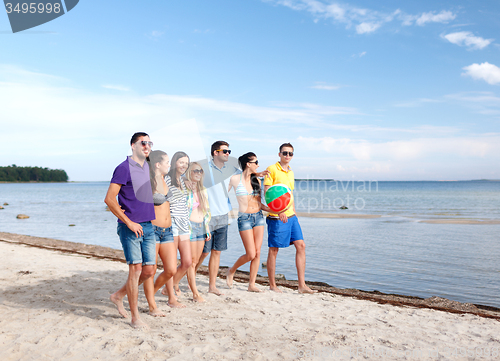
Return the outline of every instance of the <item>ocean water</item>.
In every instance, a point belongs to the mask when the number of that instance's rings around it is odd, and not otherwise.
[[[329,182],[328,181],[297,181],[295,195],[297,211],[342,214],[373,214],[381,217],[369,219],[338,219],[299,217],[307,247],[306,280],[320,281],[342,288],[351,288],[424,297],[439,296],[458,301],[500,307],[500,224],[430,224],[419,221],[445,219],[483,221],[500,220],[500,182],[489,181],[431,182]],[[0,184],[0,204],[9,203],[0,213],[0,231],[99,245],[120,249],[121,245],[116,234],[116,217],[107,210],[103,201],[108,186],[107,182],[80,183]],[[245,252],[234,221],[229,228],[229,250],[222,253],[221,265],[230,265]],[[296,279],[294,246],[279,251],[277,262],[277,273],[284,273],[287,279]],[[261,262],[267,259],[267,236],[262,249]],[[29,215],[30,219],[18,220],[15,216],[21,213]],[[339,210],[342,205],[348,206],[348,210]],[[261,269],[259,273],[265,275],[267,270]],[[249,271],[247,265],[240,269]]]

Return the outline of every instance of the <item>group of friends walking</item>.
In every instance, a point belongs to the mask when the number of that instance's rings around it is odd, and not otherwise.
[[[196,271],[209,254],[209,293],[222,295],[216,285],[221,252],[227,249],[227,236],[231,204],[227,195],[231,190],[235,191],[239,209],[237,223],[245,252],[226,273],[226,284],[232,288],[234,274],[239,267],[250,262],[249,292],[262,292],[255,284],[260,262],[260,252],[266,222],[268,227],[268,248],[267,269],[271,291],[280,292],[275,279],[276,259],[279,249],[294,245],[296,249],[296,266],[300,293],[314,293],[305,283],[305,269],[306,259],[304,238],[295,211],[293,197],[289,207],[276,214],[261,201],[261,194],[274,184],[284,184],[294,191],[294,174],[289,164],[294,154],[293,146],[289,143],[282,144],[279,149],[279,161],[262,172],[258,172],[259,162],[255,153],[250,152],[238,157],[238,165],[231,162],[229,144],[224,141],[217,141],[211,145],[211,156],[208,162],[190,162],[188,154],[178,151],[171,158],[162,150],[152,150],[153,144],[147,133],[139,132],[133,135],[130,142],[133,154],[115,168],[105,200],[110,210],[118,219],[117,231],[129,269],[129,274],[126,283],[109,297],[123,317],[129,317],[122,300],[127,296],[131,315],[131,325],[136,328],[146,327],[139,314],[138,307],[139,285],[143,285],[151,316],[166,316],[156,305],[155,296],[159,290],[168,297],[168,304],[172,307],[186,307],[178,301],[180,280],[186,275],[195,302],[205,302],[196,287]],[[157,268],[158,255],[163,263],[163,272],[154,279]],[[177,251],[180,255],[180,264],[177,266]],[[263,210],[270,213],[264,219]]]

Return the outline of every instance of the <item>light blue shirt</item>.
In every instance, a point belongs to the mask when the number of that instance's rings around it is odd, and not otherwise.
[[[232,208],[228,194],[228,187],[231,176],[242,172],[239,169],[234,163],[238,164],[236,159],[230,157],[223,167],[219,168],[213,163],[213,159],[209,160],[207,164],[204,165],[204,186],[207,188],[208,194],[209,205],[212,217],[228,214]]]

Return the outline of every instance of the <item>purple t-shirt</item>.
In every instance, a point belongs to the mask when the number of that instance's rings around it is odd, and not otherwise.
[[[118,201],[126,216],[134,222],[138,223],[150,221],[155,219],[155,214],[153,202],[153,198],[149,172],[149,165],[145,161],[143,167],[129,156],[125,161],[118,165],[114,171],[111,183],[122,185],[118,195]],[[118,222],[123,223],[119,218]]]

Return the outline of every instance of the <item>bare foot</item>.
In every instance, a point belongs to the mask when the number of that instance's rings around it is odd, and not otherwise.
[[[199,295],[194,296],[196,295],[193,295],[193,301],[201,303],[206,301],[205,300],[205,299],[200,296],[202,295],[197,294]]]
[[[232,288],[233,284],[233,279],[234,273],[231,273],[229,268],[226,273],[226,282],[229,288]]]
[[[136,329],[149,329],[148,325],[141,320],[142,319],[138,319],[136,320],[131,322],[131,326]]]
[[[157,308],[153,310],[151,310],[147,313],[151,316],[156,317],[166,317],[166,316],[162,311]]]
[[[180,290],[179,285],[175,285],[174,287],[174,291],[176,295],[176,296],[180,297],[182,296],[182,292]]]
[[[304,287],[299,287],[298,292],[302,294],[311,294],[319,292],[317,290],[313,290],[306,286]]]
[[[110,299],[116,306],[120,315],[125,318],[128,318],[128,314],[125,309],[123,303],[123,298],[121,298],[115,293],[110,296]]]
[[[224,294],[222,293],[215,287],[211,288],[213,287],[209,287],[209,288],[208,292],[211,293],[216,294],[214,295],[220,296]]]
[[[175,300],[169,300],[168,305],[169,307],[176,308],[186,308],[186,305],[183,304],[178,302],[176,298]]]
[[[167,287],[168,286],[164,286],[161,292],[161,294],[168,296]]]
[[[277,286],[275,287],[270,287],[270,290],[275,292],[278,293],[282,293],[282,292]]]
[[[262,290],[261,290],[254,285],[249,285],[248,287],[248,291],[251,292],[262,292]]]

